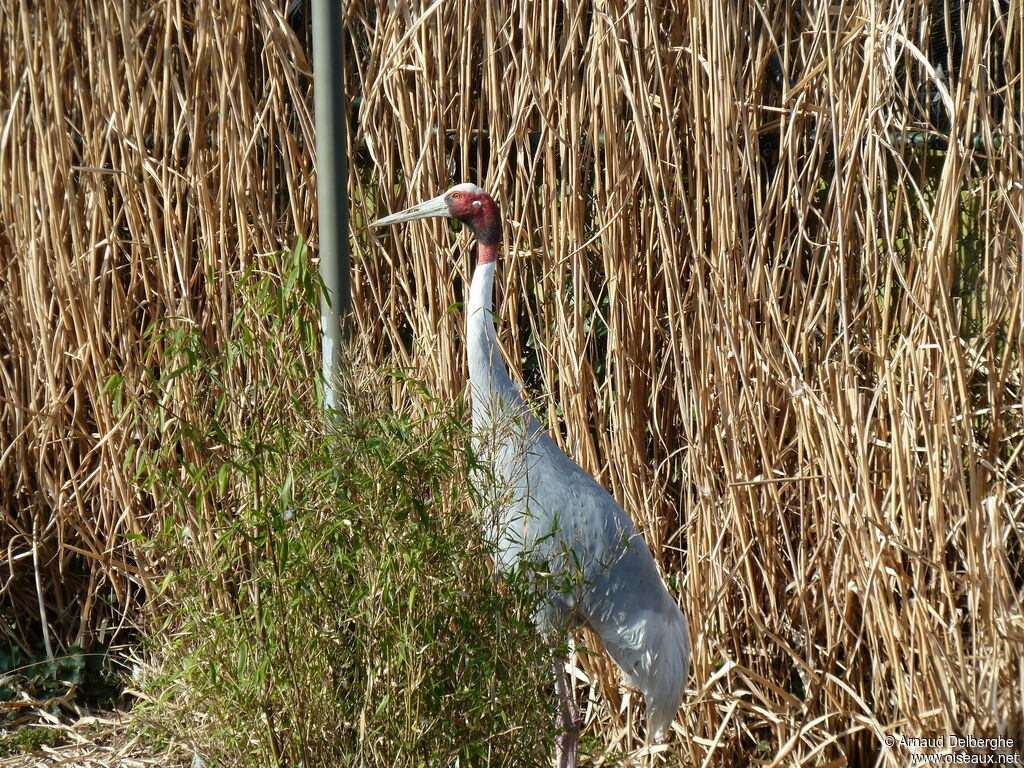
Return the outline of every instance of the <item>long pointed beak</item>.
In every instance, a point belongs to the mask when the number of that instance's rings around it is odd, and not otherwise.
[[[425,201],[399,212],[381,218],[371,223],[369,227],[379,227],[431,217],[449,217],[449,210],[444,194],[432,199]]]

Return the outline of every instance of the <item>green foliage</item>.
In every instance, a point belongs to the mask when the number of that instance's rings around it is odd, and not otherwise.
[[[39,727],[24,727],[7,734],[0,733],[0,757],[7,757],[26,752],[38,751],[45,746],[60,746],[66,742],[66,738],[63,732],[54,729]]]
[[[150,371],[156,408],[139,410],[136,422],[146,447],[130,458],[141,490],[163,500],[175,513],[150,543],[151,556],[166,575],[159,587],[164,619],[147,644],[159,670],[147,684],[152,702],[139,712],[147,725],[195,747],[215,764],[449,766],[457,759],[464,765],[536,765],[544,760],[553,736],[546,691],[548,656],[529,620],[529,588],[495,582],[466,493],[470,460],[466,452],[463,414],[432,400],[420,386],[404,409],[392,409],[390,377],[350,363],[342,383],[343,405],[331,429],[326,429],[307,355],[317,333],[310,327],[316,284],[297,248],[277,281],[246,274],[238,287],[241,308],[225,348],[209,347],[201,328],[170,322],[149,332],[160,362]],[[281,376],[268,381],[245,377],[245,360],[273,345]]]
[[[26,657],[19,647],[0,649],[0,702],[22,701],[25,697],[40,702],[38,706],[54,715],[59,714],[62,705],[67,706],[73,702],[85,706],[111,707],[122,692],[122,677],[105,647],[97,644],[88,649],[73,645],[65,654],[50,659],[45,656]],[[0,709],[0,726],[13,722],[23,712]]]

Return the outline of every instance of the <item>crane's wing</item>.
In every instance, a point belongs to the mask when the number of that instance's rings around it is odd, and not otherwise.
[[[518,447],[509,440],[500,465],[507,470],[504,480],[511,489],[501,509],[501,531],[498,537],[499,560],[506,568],[523,557],[542,563],[547,571],[558,576],[537,615],[544,629],[554,629],[579,620],[597,633],[608,653],[623,671],[629,683],[643,692],[647,704],[648,730],[653,740],[661,740],[675,715],[683,695],[688,672],[690,651],[687,621],[662,581],[650,550],[636,526],[607,491],[560,450],[535,422]]]

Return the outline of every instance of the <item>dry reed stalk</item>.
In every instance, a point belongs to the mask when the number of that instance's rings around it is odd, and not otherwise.
[[[234,313],[231,286],[245,268],[262,264],[261,253],[291,245],[297,235],[312,230],[308,62],[278,11],[264,4],[139,4],[18,2],[0,12],[0,180],[0,297],[0,371],[0,530],[10,560],[3,587],[14,608],[4,639],[30,646],[39,624],[25,611],[38,603],[62,643],[85,643],[139,619],[153,565],[122,535],[154,531],[167,511],[134,487],[133,467],[123,466],[133,441],[132,418],[150,407],[143,366],[159,365],[159,354],[143,340],[145,327],[174,315],[203,329],[210,340],[221,339]],[[118,413],[106,385],[113,376],[124,377],[126,411]],[[239,382],[272,375],[275,362],[265,359],[239,372]],[[44,599],[36,602],[29,559],[37,542]]]
[[[451,248],[444,223],[426,224],[370,244],[357,228],[369,218],[438,192],[454,180],[475,180],[496,194],[508,218],[498,314],[511,361],[528,361],[528,389],[569,453],[604,480],[641,525],[670,576],[678,577],[696,637],[692,690],[674,752],[688,765],[733,765],[759,757],[772,765],[903,765],[908,755],[881,745],[882,734],[1022,736],[1022,614],[1022,227],[1021,74],[1024,69],[1020,2],[951,4],[940,14],[927,2],[679,4],[522,2],[346,4],[351,93],[361,96],[354,125],[354,305],[359,332],[376,355],[398,352],[445,398],[463,390],[461,299],[471,271],[465,235]],[[23,640],[39,610],[30,578],[33,540],[43,549],[44,608],[57,635],[70,640],[139,607],[147,568],[117,534],[151,530],[162,516],[159,499],[140,498],[120,463],[132,438],[103,391],[110,374],[136,375],[146,361],[138,330],[160,315],[179,314],[219,337],[229,325],[231,280],[260,254],[313,229],[308,64],[278,8],[259,2],[111,6],[86,0],[71,6],[19,3],[0,17],[0,253],[0,482],[13,579],[6,582]],[[609,663],[583,659],[604,694],[588,710],[611,749],[637,747],[635,706],[621,707]],[[931,61],[930,34],[955,22],[962,26],[962,63]],[[274,369],[269,359],[239,371],[239,386]],[[921,137],[950,134],[948,151],[927,151]],[[92,599],[102,584],[116,591],[110,604]]]

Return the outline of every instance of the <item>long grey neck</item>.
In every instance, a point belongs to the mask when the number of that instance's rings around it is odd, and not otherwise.
[[[473,274],[466,314],[468,367],[471,386],[473,423],[474,430],[480,430],[493,424],[498,411],[503,411],[510,406],[522,407],[522,400],[518,388],[511,381],[500,351],[493,322],[492,302],[493,286],[496,260],[484,263],[478,263]]]

